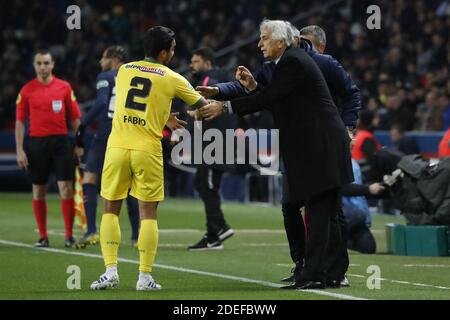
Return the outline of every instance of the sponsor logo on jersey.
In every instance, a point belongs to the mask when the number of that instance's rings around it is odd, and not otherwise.
[[[109,86],[109,82],[106,80],[102,80],[98,81],[96,85],[96,89],[98,90],[102,88],[105,88]]]
[[[128,64],[124,67],[127,69],[136,69],[142,72],[144,72],[156,74],[163,76],[165,75],[166,71],[162,69],[153,67],[143,66],[132,64]]]
[[[60,100],[53,100],[52,103],[52,108],[54,113],[59,113],[62,109],[62,101]]]

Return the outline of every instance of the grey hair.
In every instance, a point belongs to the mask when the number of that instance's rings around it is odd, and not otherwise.
[[[291,35],[292,39],[291,42],[294,43],[296,39],[295,38],[299,39],[300,37],[300,32],[291,22],[287,21],[286,21],[285,22],[290,30]]]
[[[316,46],[321,44],[326,45],[326,34],[324,30],[320,27],[316,25],[310,25],[305,27],[300,30],[300,35],[310,35],[314,36],[315,40],[313,43]]]
[[[277,40],[284,40],[287,46],[291,46],[293,37],[292,35],[292,31],[285,21],[279,20],[271,20],[265,19],[261,22],[260,26],[260,30],[264,29],[268,29],[272,34],[272,39]]]

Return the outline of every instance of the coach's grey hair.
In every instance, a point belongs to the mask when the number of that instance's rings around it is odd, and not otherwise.
[[[285,21],[285,22],[290,30],[291,35],[292,39],[291,41],[293,44],[296,40],[295,38],[297,38],[297,40],[300,38],[300,32],[291,22],[287,21]]]
[[[260,30],[265,29],[267,29],[271,31],[272,35],[272,39],[277,40],[284,40],[287,46],[291,46],[293,37],[291,28],[289,28],[286,22],[281,20],[271,20],[265,19],[261,22],[260,26]]]
[[[300,30],[300,35],[310,35],[314,36],[315,40],[313,43],[316,46],[321,44],[326,45],[326,34],[324,30],[320,27],[316,25],[310,25],[305,27]]]

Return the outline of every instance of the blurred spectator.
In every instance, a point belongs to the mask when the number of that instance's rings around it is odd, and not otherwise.
[[[414,137],[406,136],[404,128],[401,124],[395,124],[390,128],[391,139],[393,144],[393,148],[407,155],[414,154],[419,154],[420,152],[419,148],[416,141]]]
[[[439,147],[439,154],[438,152],[439,158],[448,157],[450,156],[450,129],[448,129],[440,142]]]
[[[438,106],[440,110],[443,110],[443,129],[446,130],[450,128],[450,94],[446,93],[442,93],[442,94],[438,100]]]
[[[376,157],[377,153],[382,147],[373,133],[374,114],[369,110],[362,110],[360,113],[360,117],[358,121],[357,132],[355,138],[355,142],[352,148],[352,159],[356,161],[360,165],[363,175],[363,181],[366,183],[375,181],[375,180],[372,174],[373,168],[376,167]]]

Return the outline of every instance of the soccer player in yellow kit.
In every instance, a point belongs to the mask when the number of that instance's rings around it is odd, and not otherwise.
[[[153,263],[156,253],[158,241],[157,210],[158,203],[164,199],[163,162],[161,140],[164,126],[169,117],[172,99],[176,97],[195,109],[208,103],[194,90],[186,79],[166,66],[173,56],[176,43],[174,32],[166,27],[158,26],[147,30],[144,37],[145,60],[126,63],[120,67],[116,80],[116,102],[111,133],[109,137],[102,176],[101,195],[104,199],[104,211],[100,227],[100,240],[106,271],[99,279],[91,284],[91,290],[114,288],[120,284],[117,269],[118,249],[121,239],[119,223],[119,215],[122,199],[126,198],[130,187],[130,194],[138,199],[141,223],[138,241],[139,257],[139,276],[135,290],[157,290],[162,288],[151,276]]]

